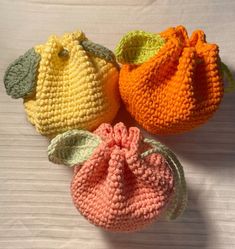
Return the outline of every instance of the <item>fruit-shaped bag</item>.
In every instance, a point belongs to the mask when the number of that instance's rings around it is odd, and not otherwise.
[[[204,123],[211,117],[218,108],[224,93],[221,71],[221,65],[218,46],[215,44],[207,44],[204,32],[199,30],[193,32],[192,37],[188,37],[186,29],[181,26],[174,28],[170,28],[163,32],[158,34],[154,34],[141,31],[135,31],[127,33],[121,40],[116,48],[116,57],[119,62],[123,64],[120,72],[119,83],[120,94],[125,104],[127,109],[139,123],[148,131],[157,134],[172,134],[187,131]]]
[[[182,213],[185,207],[187,198],[186,191],[186,185],[183,170],[181,165],[174,154],[167,148],[159,142],[149,139],[144,139],[141,134],[139,129],[135,127],[127,129],[123,123],[118,123],[113,127],[108,124],[102,124],[94,133],[78,130],[72,130],[59,135],[52,140],[48,148],[48,152],[49,160],[55,163],[64,164],[70,166],[75,166],[73,179],[71,185],[71,193],[74,204],[81,214],[85,216],[90,222],[107,230],[116,231],[131,231],[138,230],[162,216],[172,220]]]
[[[118,81],[119,69],[112,52],[103,46],[94,43],[88,40],[82,32],[78,31],[71,33],[67,33],[60,37],[52,35],[45,44],[36,46],[28,51],[9,66],[5,74],[4,80],[7,93],[14,98],[24,98],[24,106],[29,120],[41,134],[52,137],[62,132],[75,128],[91,130],[96,129],[102,122],[111,122],[115,116],[119,108],[119,100]]]

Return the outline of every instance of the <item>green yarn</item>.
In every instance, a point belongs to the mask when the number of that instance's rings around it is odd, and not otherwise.
[[[53,139],[48,147],[48,156],[49,160],[55,163],[59,164],[63,164],[71,167],[72,166],[83,163],[85,161],[89,158],[100,143],[101,139],[97,136],[87,131],[81,130],[70,130],[66,132],[61,134],[60,134]]]
[[[159,142],[156,141],[151,139],[146,138],[145,137],[144,142],[148,144],[153,148],[148,150],[141,154],[142,159],[143,158],[153,153],[159,153],[163,155],[172,171],[174,176],[175,186],[175,190],[173,198],[171,202],[167,208],[164,215],[166,218],[170,220],[175,219],[182,214],[186,206],[187,202],[187,195],[186,182],[184,176],[183,168],[181,164],[174,153],[168,148]]]
[[[159,50],[164,46],[165,42],[163,38],[158,34],[150,33],[142,31],[131,31],[126,34],[120,41],[115,50],[115,54],[118,62],[122,63],[123,64],[141,64],[143,63],[155,55],[156,55]]]
[[[225,93],[230,93],[235,91],[235,81],[231,72],[226,64],[225,64],[221,61],[220,61],[222,76],[227,79],[228,85],[229,83],[228,87],[225,88]]]
[[[9,95],[13,98],[20,98],[25,97],[25,96],[30,94],[35,88],[36,84],[36,77],[38,64],[41,58],[39,54],[35,52],[34,48],[32,48],[26,52],[23,56],[21,56],[12,63],[10,64],[5,73],[4,80],[4,82],[7,94]]]
[[[112,51],[101,45],[94,43],[89,40],[85,40],[81,41],[81,44],[85,50],[89,53],[94,55],[107,61],[116,64],[114,65],[118,64],[116,62],[115,56]]]

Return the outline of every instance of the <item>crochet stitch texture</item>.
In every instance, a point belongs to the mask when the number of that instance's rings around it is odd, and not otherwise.
[[[74,130],[59,135],[51,141],[48,150],[49,159],[54,162],[59,163],[64,163],[70,166],[75,166],[73,179],[71,185],[71,193],[74,204],[80,212],[83,215],[92,223],[105,229],[113,231],[133,231],[141,229],[161,216],[164,216],[169,219],[173,219],[182,213],[185,207],[187,197],[183,169],[176,157],[170,150],[158,142],[143,138],[138,128],[134,127],[127,129],[123,123],[118,123],[113,127],[108,124],[102,124],[93,134],[83,131]],[[86,140],[88,144],[98,144],[89,158],[83,158],[83,153],[79,153],[79,147],[83,150]],[[82,137],[83,143],[78,142],[80,135]],[[74,158],[80,162],[74,164]]]
[[[35,60],[34,68],[37,67],[37,72],[35,76],[35,80],[36,84],[33,92],[30,94],[25,93],[24,95],[18,94],[18,97],[24,97],[24,106],[29,120],[36,128],[39,133],[51,137],[68,130],[77,128],[82,129],[92,130],[98,127],[102,122],[111,122],[116,115],[120,104],[118,86],[119,69],[115,60],[113,53],[103,46],[94,43],[88,40],[82,32],[79,31],[71,33],[66,33],[61,37],[51,35],[45,44],[36,46],[33,50],[36,55],[41,58],[37,65]],[[17,76],[21,76],[21,71],[14,70],[14,62],[6,73],[6,79],[15,71]],[[22,63],[21,66],[31,79],[31,71],[28,67],[28,63]],[[8,89],[13,85],[16,89],[20,85],[8,81],[6,84]],[[23,78],[21,86],[26,82]]]
[[[4,81],[7,94],[13,97],[14,98],[19,98],[24,97],[28,94],[29,94],[35,89],[36,83],[37,65],[39,63],[40,59],[40,55],[36,53],[34,49],[29,49],[24,55],[19,57],[14,63],[10,64],[5,74]]]
[[[153,57],[151,52],[144,63],[140,63],[141,53],[147,53],[149,49],[144,45],[141,48],[146,52],[141,52],[140,44],[147,44],[153,44],[152,40],[156,35],[152,33],[152,38],[147,38],[137,31],[129,33],[121,40],[116,49],[117,58],[123,63],[120,73],[119,82],[120,93],[127,109],[132,115],[144,128],[150,132],[158,134],[167,134],[178,133],[190,130],[206,122],[213,114],[217,110],[223,96],[223,84],[220,69],[220,65],[219,50],[217,44],[207,44],[204,32],[199,30],[195,31],[189,39],[186,29],[182,26],[174,28],[170,28],[165,31],[158,34],[164,41],[164,45],[156,46],[156,52]],[[136,53],[129,53],[132,47],[134,50],[137,46]],[[151,45],[151,51],[154,46]]]

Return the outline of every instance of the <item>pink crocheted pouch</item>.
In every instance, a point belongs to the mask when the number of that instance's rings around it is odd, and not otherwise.
[[[131,231],[138,230],[162,216],[172,219],[176,218],[184,210],[186,203],[186,186],[182,167],[173,153],[159,142],[143,138],[138,128],[132,127],[127,130],[123,123],[118,123],[113,127],[108,124],[102,124],[93,134],[86,131],[73,130],[58,136],[52,140],[48,150],[50,160],[56,163],[62,163],[71,166],[75,166],[74,170],[74,174],[71,185],[71,193],[74,204],[79,211],[83,215],[92,223],[105,229],[113,231]]]

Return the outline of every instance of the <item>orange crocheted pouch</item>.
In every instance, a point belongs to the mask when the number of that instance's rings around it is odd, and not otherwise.
[[[221,64],[219,54],[219,49],[217,45],[207,43],[204,32],[200,30],[193,32],[192,36],[188,37],[186,29],[182,26],[174,28],[170,28],[163,32],[158,34],[153,34],[141,31],[128,32],[121,40],[116,49],[116,56],[118,61],[123,64],[120,72],[119,85],[121,96],[125,104],[127,109],[142,126],[150,132],[160,134],[169,134],[187,131],[204,123],[209,119],[218,108],[223,96],[224,90],[221,71]]]

